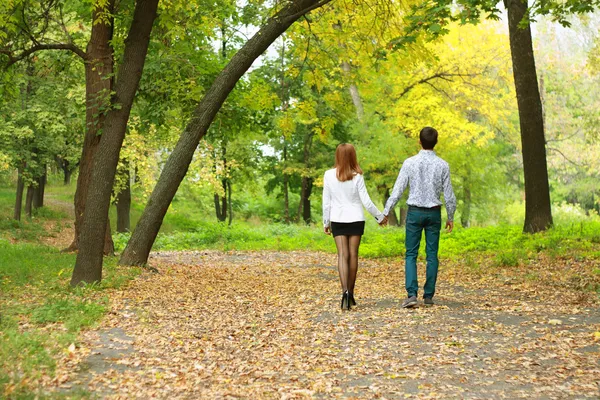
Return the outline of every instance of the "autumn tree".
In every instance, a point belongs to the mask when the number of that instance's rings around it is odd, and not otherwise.
[[[186,173],[200,139],[205,135],[213,120],[225,100],[237,82],[248,69],[254,60],[259,56],[292,24],[307,13],[326,4],[328,1],[301,0],[287,3],[266,22],[260,29],[231,59],[227,65],[217,77],[196,108],[192,117],[166,164],[141,218],[121,258],[121,264],[136,265],[145,264],[165,214],[180,184]],[[101,269],[101,254],[95,254],[94,268]]]

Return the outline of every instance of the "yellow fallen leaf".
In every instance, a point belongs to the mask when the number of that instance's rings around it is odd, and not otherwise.
[[[554,325],[558,325],[562,324],[562,321],[558,319],[550,319],[548,322],[549,324]]]
[[[600,341],[600,331],[598,331],[594,333],[594,338],[596,341]]]

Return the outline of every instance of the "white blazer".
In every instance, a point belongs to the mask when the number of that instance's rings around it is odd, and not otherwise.
[[[324,227],[328,227],[331,222],[340,222],[344,223],[361,221],[365,221],[363,206],[380,222],[383,220],[384,216],[373,203],[370,198],[365,185],[362,174],[355,174],[352,180],[342,182],[337,179],[336,173],[336,169],[330,169],[324,173],[323,200],[323,221]]]

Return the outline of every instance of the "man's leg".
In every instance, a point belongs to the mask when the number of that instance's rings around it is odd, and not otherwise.
[[[434,297],[439,263],[438,256],[439,244],[441,225],[441,214],[439,210],[436,212],[432,212],[430,216],[425,221],[426,258],[427,263],[426,270],[426,280],[424,288],[424,298],[430,298]]]
[[[417,266],[417,259],[423,227],[421,213],[409,210],[407,215],[406,224],[406,230],[405,245],[406,249],[405,264],[405,285],[408,297],[416,296],[418,291]]]

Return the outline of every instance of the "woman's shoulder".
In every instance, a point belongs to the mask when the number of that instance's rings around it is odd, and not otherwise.
[[[325,170],[324,176],[336,176],[336,170],[337,169],[334,168],[330,169],[326,171]]]

